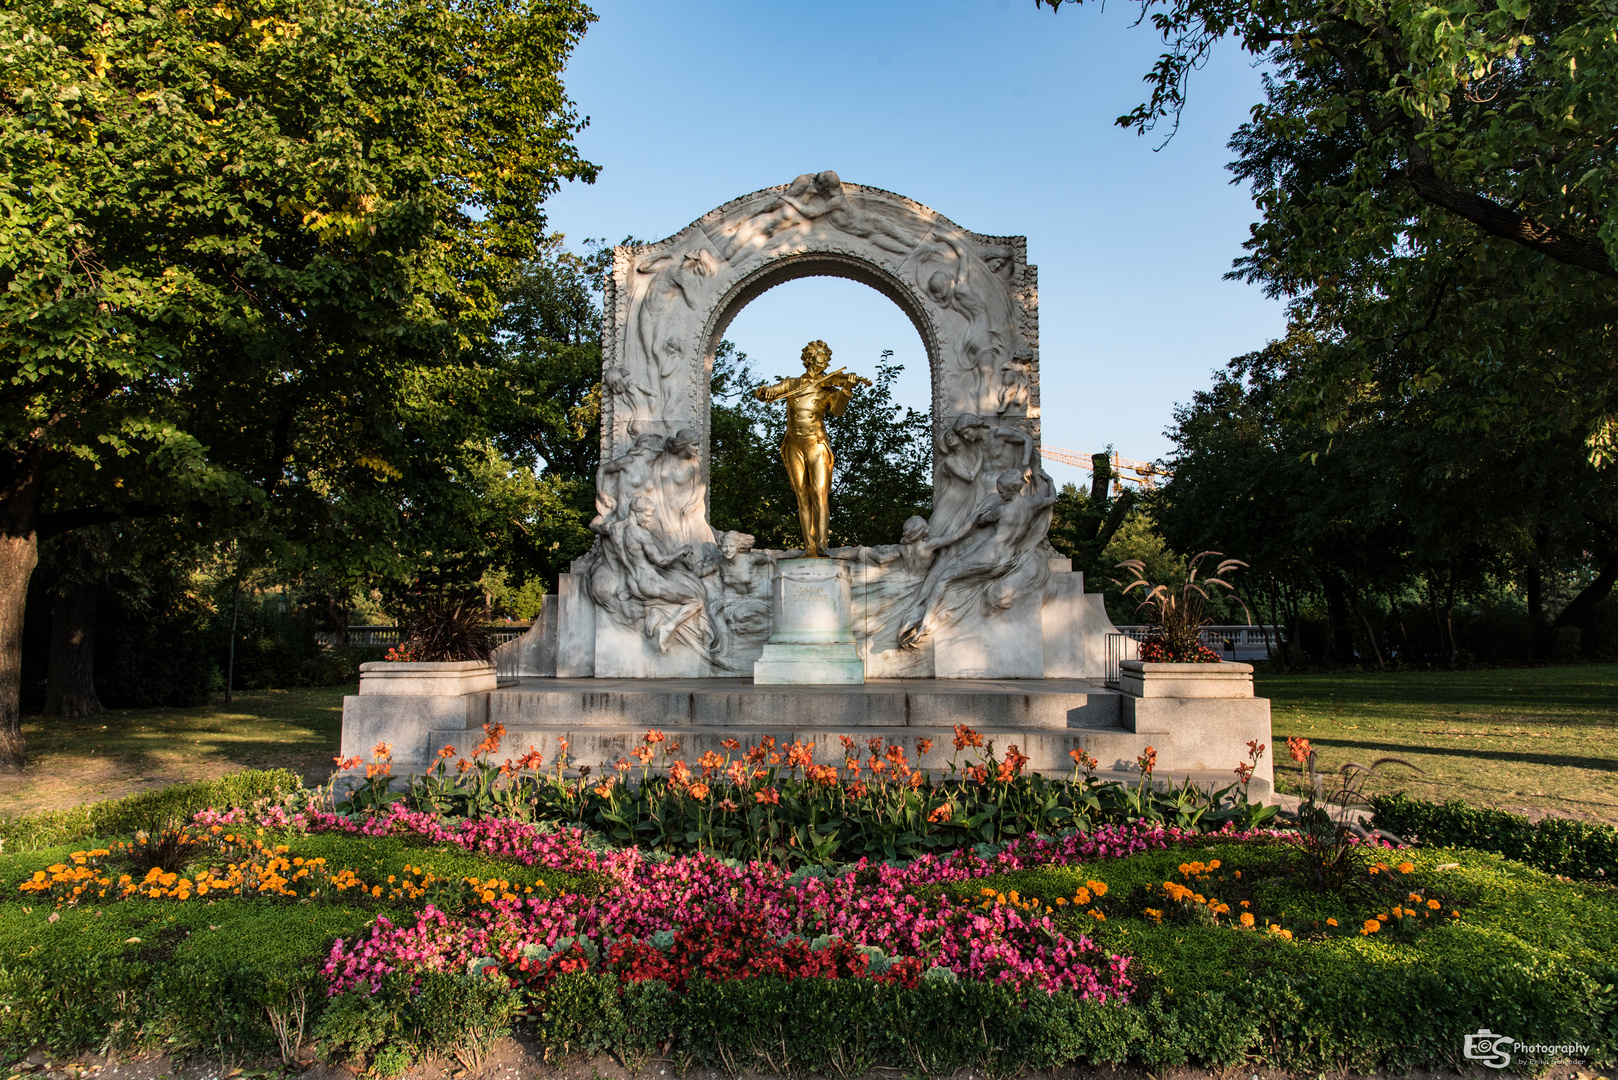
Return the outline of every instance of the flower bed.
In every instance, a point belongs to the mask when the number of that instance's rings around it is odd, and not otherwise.
[[[654,1054],[715,1068],[858,1073],[880,1062],[926,1073],[974,1068],[1005,1074],[1085,1063],[1264,1065],[1312,1071],[1464,1065],[1464,1036],[1484,1027],[1544,1043],[1583,1043],[1596,1065],[1618,1054],[1617,900],[1609,885],[1560,880],[1484,853],[1348,842],[1332,889],[1310,868],[1319,851],[1289,831],[1142,820],[962,844],[900,860],[819,864],[778,843],[774,861],[617,843],[601,831],[495,815],[473,820],[391,799],[343,813],[309,800],[200,811],[181,835],[153,835],[0,859],[0,1057],[46,1042],[55,1049],[175,1047],[228,1057],[266,1051],[290,1058],[311,1041],[325,1056],[390,1073],[417,1058],[448,1054],[472,1066],[502,1032],[522,1023],[552,1056],[608,1052],[633,1065]],[[723,760],[672,777],[648,772],[631,803],[684,815],[693,805],[774,789],[781,803],[753,799],[761,823],[821,780],[791,771],[789,747],[730,781]],[[1022,780],[1003,758],[982,777],[902,787],[906,798],[1004,798]],[[599,782],[564,777],[567,792]]]

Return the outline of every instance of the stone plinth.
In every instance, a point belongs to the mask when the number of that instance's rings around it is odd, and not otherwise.
[[[754,667],[755,685],[800,685],[859,684],[864,682],[864,667],[858,653],[853,633],[850,572],[846,562],[830,559],[785,559],[777,563],[772,582],[771,635]]]
[[[427,662],[365,662],[360,665],[359,696],[455,697],[469,693],[492,691],[496,686],[496,666],[488,661]]]
[[[1252,665],[1237,663],[1153,663],[1127,659],[1120,664],[1121,716],[1123,726],[1141,736],[1150,736],[1174,746],[1177,753],[1206,767],[1218,767],[1220,756],[1228,755],[1230,769],[1245,760],[1248,741],[1270,744],[1272,735],[1269,699],[1254,697]],[[1259,762],[1254,778],[1273,786],[1273,753]]]
[[[1250,698],[1254,697],[1252,665],[1232,662],[1204,663],[1159,663],[1125,659],[1120,665],[1120,688],[1124,693],[1143,698]]]

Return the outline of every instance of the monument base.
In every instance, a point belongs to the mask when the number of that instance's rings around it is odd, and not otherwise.
[[[853,641],[813,643],[767,643],[760,658],[754,664],[753,682],[757,685],[840,685],[863,684],[865,680],[864,666]]]
[[[865,668],[852,631],[850,568],[845,562],[826,558],[781,559],[776,565],[772,583],[771,635],[753,669],[755,685],[848,685],[865,683]]]

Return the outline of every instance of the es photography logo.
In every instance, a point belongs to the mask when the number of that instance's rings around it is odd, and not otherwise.
[[[1476,1061],[1489,1068],[1505,1069],[1511,1062],[1511,1049],[1517,1040],[1509,1036],[1496,1034],[1485,1028],[1480,1028],[1477,1033],[1464,1036],[1463,1052],[1466,1059]]]
[[[1464,1036],[1463,1054],[1466,1059],[1497,1070],[1506,1068],[1512,1063],[1514,1050],[1518,1056],[1537,1062],[1564,1057],[1581,1057],[1588,1054],[1590,1048],[1578,1043],[1555,1045],[1525,1043],[1510,1036],[1494,1033],[1485,1027],[1474,1034]]]

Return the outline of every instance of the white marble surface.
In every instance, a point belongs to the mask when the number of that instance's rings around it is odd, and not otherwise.
[[[1092,629],[1081,580],[1064,577],[1053,587],[1047,534],[1056,487],[1039,466],[1038,274],[1027,262],[1025,238],[975,235],[915,201],[821,171],[732,200],[662,242],[616,249],[604,305],[602,452],[597,484],[596,544],[563,581],[556,638],[556,674],[644,678],[736,676],[784,661],[785,653],[765,652],[773,617],[781,644],[825,640],[826,628],[813,624],[816,597],[826,590],[854,655],[869,676],[968,678],[1091,675]],[[874,286],[906,311],[924,338],[932,370],[934,513],[909,521],[894,544],[831,550],[833,575],[820,584],[775,574],[795,552],[754,551],[751,535],[714,532],[707,518],[709,389],[713,351],[733,316],[760,292],[797,276],[837,274]]]

